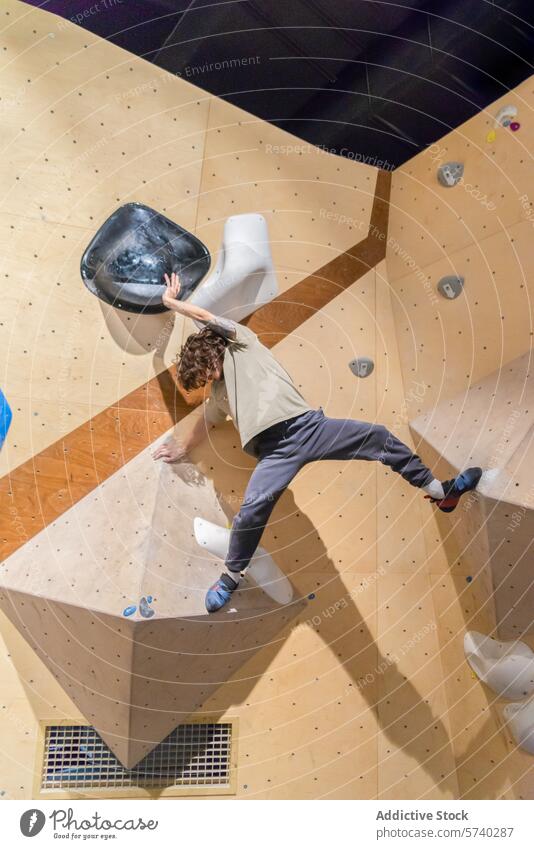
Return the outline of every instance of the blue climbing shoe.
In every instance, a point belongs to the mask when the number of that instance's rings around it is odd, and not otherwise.
[[[444,512],[450,513],[455,509],[461,497],[466,493],[475,489],[479,482],[482,475],[482,469],[478,467],[472,467],[459,474],[456,478],[442,482],[445,495],[445,499],[435,499],[428,495],[424,497],[429,499],[434,503]]]
[[[208,613],[212,613],[222,608],[230,599],[233,592],[238,586],[238,582],[234,581],[231,577],[223,573],[216,583],[210,587],[206,595],[205,603]]]

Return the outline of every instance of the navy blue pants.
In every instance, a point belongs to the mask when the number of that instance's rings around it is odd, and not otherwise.
[[[320,407],[279,423],[255,437],[254,448],[259,461],[250,478],[241,508],[234,518],[226,561],[226,566],[229,571],[239,572],[246,568],[258,545],[266,524],[277,501],[297,473],[306,463],[319,460],[342,460],[355,459],[381,462],[400,474],[407,482],[416,487],[426,486],[434,479],[434,475],[413,452],[384,426],[351,419],[327,418]]]

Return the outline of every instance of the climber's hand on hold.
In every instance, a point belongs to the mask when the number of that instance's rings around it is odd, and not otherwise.
[[[153,459],[156,460],[160,459],[167,463],[173,463],[183,461],[187,455],[187,447],[185,443],[180,440],[173,439],[171,438],[158,447],[153,454]]]
[[[166,288],[162,296],[162,304],[169,309],[194,320],[205,322],[213,321],[216,317],[211,312],[203,308],[179,299],[181,288],[181,282],[178,274],[174,272],[170,276],[167,274],[163,275]]]
[[[172,306],[178,299],[181,287],[180,279],[178,273],[172,272],[170,276],[166,273],[164,276],[166,287],[167,287],[162,297],[163,304],[169,308],[172,308]]]

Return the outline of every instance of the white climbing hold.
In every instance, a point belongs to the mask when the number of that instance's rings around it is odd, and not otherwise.
[[[496,693],[501,696],[516,700],[534,694],[534,652],[522,641],[501,642],[475,631],[467,631],[464,638],[464,650],[468,663],[480,679]]]
[[[531,754],[534,754],[534,699],[530,699],[520,704],[514,703],[509,704],[504,707],[503,712],[504,718],[512,735],[518,746]]]
[[[503,474],[503,470],[499,468],[491,468],[484,470],[476,489],[478,493],[484,495],[489,493],[495,481]]]
[[[256,213],[231,216],[225,223],[222,244],[214,270],[202,284],[198,286],[188,302],[210,311],[216,315],[223,316],[239,321],[276,297],[278,293],[278,285],[271,254],[267,224],[263,216]]]
[[[483,471],[481,478],[477,487],[478,488],[482,482],[487,484],[491,483],[498,477],[502,470],[498,468],[488,468]]]
[[[289,604],[293,598],[293,589],[288,579],[275,563],[270,555],[263,547],[259,546],[256,551],[246,572],[246,577],[260,587],[274,600],[280,604]],[[213,555],[224,561],[227,555],[230,537],[230,530],[198,517],[194,518],[194,532],[197,543],[207,550]]]

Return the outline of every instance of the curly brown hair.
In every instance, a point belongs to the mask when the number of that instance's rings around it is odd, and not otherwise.
[[[187,392],[205,386],[211,378],[214,372],[222,363],[227,342],[223,337],[209,328],[204,328],[200,332],[191,334],[187,339],[176,358],[177,377],[180,383]]]

